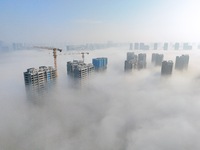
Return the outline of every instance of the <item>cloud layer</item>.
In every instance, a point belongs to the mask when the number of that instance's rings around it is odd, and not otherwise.
[[[100,150],[144,150],[148,149],[153,150],[175,150],[189,149],[198,150],[200,146],[198,141],[200,128],[199,113],[200,104],[199,100],[200,96],[199,91],[200,89],[198,77],[200,73],[200,69],[198,69],[199,55],[197,51],[193,51],[187,52],[190,56],[189,70],[184,72],[173,71],[173,75],[167,79],[160,76],[160,68],[153,67],[150,63],[152,51],[147,51],[147,69],[124,74],[123,68],[127,50],[112,49],[99,51],[92,51],[86,58],[86,62],[90,62],[93,57],[108,57],[109,64],[106,72],[99,73],[95,74],[85,82],[82,87],[72,87],[73,81],[66,75],[66,61],[82,58],[78,55],[71,56],[67,55],[58,55],[59,76],[56,82],[41,99],[42,104],[33,104],[27,99],[23,79],[23,73],[27,68],[34,67],[38,67],[42,65],[53,65],[53,60],[52,55],[45,51],[25,51],[8,53],[1,56],[0,65],[2,69],[0,92],[1,96],[0,107],[0,144],[2,149],[26,150],[45,149],[52,150],[56,149],[61,150],[67,149],[76,150],[91,150],[95,149]],[[185,52],[177,51],[158,51],[164,54],[164,59],[170,59],[175,60],[176,55],[186,54]],[[134,53],[140,53],[140,50]]]

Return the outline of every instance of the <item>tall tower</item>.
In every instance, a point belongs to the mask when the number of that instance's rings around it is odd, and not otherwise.
[[[168,43],[164,43],[163,51],[164,50],[168,50],[169,44]]]
[[[129,50],[133,50],[133,43],[130,43],[130,47]]]
[[[134,52],[127,52],[127,59],[128,61],[135,58],[135,56]]]
[[[166,75],[171,75],[172,74],[173,66],[173,61],[169,60],[171,61],[163,61],[162,64],[161,71],[161,75],[165,76]]]
[[[69,75],[75,78],[82,79],[86,78],[94,71],[94,67],[93,64],[85,64],[83,61],[73,60],[73,62],[69,61],[68,63],[67,61],[67,71],[68,75]]]
[[[156,66],[161,66],[162,64],[163,59],[164,55],[162,54],[153,53],[152,56],[151,62]]]
[[[35,96],[39,96],[47,88],[48,84],[52,79],[56,78],[56,70],[52,67],[40,66],[39,69],[31,68],[27,69],[26,73],[25,71],[24,74],[24,79],[27,95],[31,97],[29,98],[34,98]]]
[[[179,43],[175,43],[174,48],[175,50],[179,50],[180,44]]]
[[[139,54],[138,55],[138,69],[141,69],[146,68],[146,54],[145,53],[141,53]]]
[[[102,57],[100,58],[96,58],[92,59],[92,63],[94,66],[95,70],[105,70],[107,67],[108,59],[106,57]]]
[[[189,59],[189,55],[184,55],[180,56],[176,56],[175,69],[178,70],[183,70],[188,68]]]

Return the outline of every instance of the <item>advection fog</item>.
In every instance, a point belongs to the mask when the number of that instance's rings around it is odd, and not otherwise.
[[[198,65],[200,62],[199,57],[200,55],[197,50],[191,51],[156,51],[159,53],[164,54],[164,60],[173,60],[175,63],[175,57],[184,54],[190,54],[189,66],[187,71],[180,72],[173,70],[172,76],[165,78],[160,77],[160,67],[155,67],[150,63],[151,55],[154,51],[147,51],[147,69],[141,70],[134,70],[129,73],[124,73],[124,61],[126,58],[126,50],[120,49],[111,49],[92,51],[86,57],[86,62],[91,62],[91,59],[97,57],[108,57],[108,66],[107,71],[96,73],[87,80],[84,86],[77,88],[72,86],[73,83],[67,75],[66,68],[66,62],[75,59],[81,59],[81,55],[58,55],[58,71],[59,75],[56,82],[43,97],[41,105],[32,103],[27,99],[24,84],[23,73],[27,68],[53,65],[53,60],[52,53],[48,51],[22,51],[6,53],[0,56],[1,79],[0,92],[1,97],[0,106],[0,146],[2,150],[28,150],[67,150],[134,150],[181,150],[185,149],[200,150],[200,145],[198,141],[200,137],[200,122],[199,118],[200,112],[200,80],[199,82],[200,69]],[[143,51],[135,51],[136,55]]]

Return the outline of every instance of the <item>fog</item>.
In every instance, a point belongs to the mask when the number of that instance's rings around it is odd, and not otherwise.
[[[24,84],[23,74],[29,67],[49,66],[53,66],[53,59],[52,52],[44,50],[38,51],[32,50],[11,52],[0,55],[1,80],[0,89],[1,100],[0,101],[0,149],[5,150],[64,150],[134,150],[182,150],[186,149],[199,150],[200,146],[198,140],[200,137],[200,123],[199,119],[200,111],[200,78],[200,69],[198,65],[200,63],[198,50],[190,51],[155,51],[164,55],[164,60],[173,60],[175,63],[175,57],[184,54],[189,54],[190,57],[188,70],[181,72],[174,70],[172,76],[164,78],[160,76],[160,67],[155,67],[150,63],[151,55],[154,51],[133,51],[137,54],[142,53],[147,53],[147,68],[143,70],[134,70],[128,73],[124,71],[124,62],[127,52],[126,48],[114,49],[110,49],[90,51],[90,54],[85,56],[85,60],[88,64],[94,57],[108,57],[108,67],[106,71],[95,73],[82,84],[84,85],[73,86],[74,82],[67,76],[66,67],[66,62],[76,59],[81,59],[81,55],[69,55],[65,52],[58,54],[58,77],[56,81],[42,97],[38,98],[41,103],[33,103],[28,99]]]

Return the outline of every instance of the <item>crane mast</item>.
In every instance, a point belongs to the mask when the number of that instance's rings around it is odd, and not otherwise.
[[[84,63],[85,54],[89,54],[89,52],[81,52],[82,58]]]

